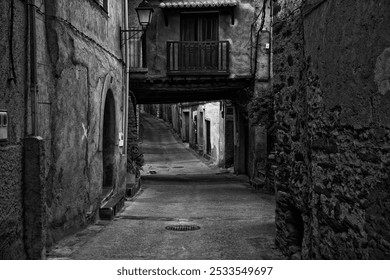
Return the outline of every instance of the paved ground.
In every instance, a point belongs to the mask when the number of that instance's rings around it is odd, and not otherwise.
[[[257,192],[250,189],[245,176],[236,176],[207,163],[192,152],[171,133],[166,124],[150,116],[144,115],[142,119],[144,141],[145,165],[141,191],[136,197],[126,201],[124,210],[111,222],[99,222],[76,234],[65,239],[49,253],[48,258],[83,259],[164,259],[282,259],[281,255],[273,246],[275,233],[274,218],[274,196]],[[201,228],[197,230],[180,232],[167,230],[166,227],[173,225],[195,225]],[[154,170],[156,174],[148,175]]]
[[[165,123],[152,116],[145,114],[141,116],[142,120],[141,131],[143,141],[142,146],[145,160],[144,171],[143,175],[148,175],[154,173],[158,175],[196,174],[215,174],[221,170],[216,167],[208,164],[206,160],[201,158],[193,151],[188,149],[188,144],[182,142],[175,134],[171,132],[170,127]]]

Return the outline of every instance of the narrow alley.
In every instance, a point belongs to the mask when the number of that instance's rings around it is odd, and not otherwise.
[[[184,143],[169,130],[169,126],[160,120],[148,114],[143,114],[141,118],[141,123],[143,138],[142,148],[144,153],[145,165],[143,168],[144,174],[171,175],[196,174],[214,174],[219,171],[208,166],[186,148]]]
[[[100,221],[77,234],[64,239],[49,253],[48,259],[165,259],[278,259],[282,258],[274,246],[275,227],[274,218],[275,213],[274,199],[272,195],[255,192],[250,189],[245,176],[237,176],[207,165],[174,136],[165,123],[151,116],[144,115],[142,120],[144,137],[143,148],[145,155],[145,174],[142,178],[142,188],[139,195],[127,201],[123,211],[111,222]],[[167,230],[166,227],[175,225],[186,226],[198,226],[199,230],[189,231],[177,231]],[[149,175],[153,170],[157,174]]]
[[[319,0],[1,0],[0,8],[0,260],[95,260],[225,260],[259,260],[390,260],[390,0]],[[320,269],[310,265],[314,276],[319,271],[331,271],[327,264]],[[322,274],[326,279],[343,277]],[[356,272],[363,277],[359,263]],[[375,270],[365,265],[367,273]]]

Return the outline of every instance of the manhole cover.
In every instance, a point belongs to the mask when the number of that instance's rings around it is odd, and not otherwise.
[[[200,228],[199,226],[193,225],[171,225],[166,227],[167,230],[178,231],[190,231],[199,230]]]

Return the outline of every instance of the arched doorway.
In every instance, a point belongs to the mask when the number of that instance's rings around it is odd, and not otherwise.
[[[103,132],[103,194],[104,196],[110,193],[115,187],[115,155],[116,133],[115,108],[115,102],[113,94],[111,90],[109,90],[106,96],[104,109]]]

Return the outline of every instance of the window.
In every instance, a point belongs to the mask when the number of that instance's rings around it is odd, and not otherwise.
[[[108,12],[108,0],[95,0],[95,1],[104,11]]]
[[[167,48],[167,71],[169,75],[225,75],[229,74],[229,41],[219,41],[219,12],[213,11],[199,13],[191,12],[187,13],[185,12],[181,13],[180,30],[180,41],[168,41]]]
[[[181,17],[181,41],[218,41],[218,13],[198,14],[189,14],[183,13]]]
[[[183,13],[181,16],[181,41],[204,42],[210,42],[205,44],[201,44],[197,43],[193,44],[183,44],[183,56],[180,58],[185,68],[218,69],[218,50],[219,46],[218,43],[210,43],[218,41],[218,13],[196,14],[189,14]]]
[[[144,32],[139,32],[138,28],[130,28],[130,30],[132,30],[129,34],[130,40],[129,38],[130,52],[130,68],[136,69],[139,68],[146,68],[146,50],[145,45],[146,45]]]

